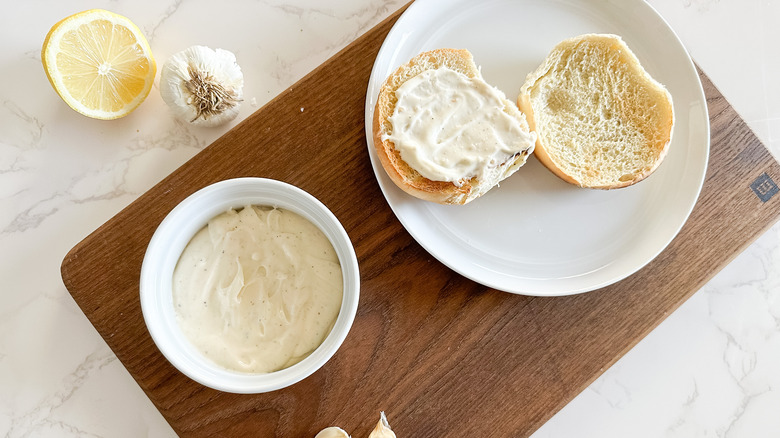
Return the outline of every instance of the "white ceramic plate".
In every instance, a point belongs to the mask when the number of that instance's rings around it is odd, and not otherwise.
[[[430,254],[455,271],[486,286],[513,293],[547,296],[571,294],[593,290],[623,279],[646,265],[670,243],[687,219],[697,199],[704,179],[709,155],[709,122],[704,94],[696,69],[681,42],[663,19],[643,0],[418,0],[406,10],[389,33],[375,61],[367,92],[365,121],[369,153],[376,176],[389,205],[406,229]],[[422,51],[444,47],[469,49],[481,68],[484,78],[514,101],[527,74],[535,69],[559,40],[585,33],[612,33],[621,35],[653,77],[665,85],[673,96],[676,120],[670,152],[657,171],[642,183],[623,189],[608,191],[581,189],[561,181],[533,158],[520,170],[484,196],[464,206],[445,206],[418,200],[398,189],[385,173],[374,152],[371,121],[380,85],[391,72]]]

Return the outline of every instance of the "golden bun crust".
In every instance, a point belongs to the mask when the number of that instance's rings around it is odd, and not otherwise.
[[[459,181],[460,185],[444,181],[435,181],[424,177],[403,160],[400,153],[395,147],[392,141],[383,139],[385,135],[391,133],[393,128],[388,119],[394,112],[397,101],[395,91],[408,80],[427,70],[445,67],[461,73],[470,78],[480,78],[481,75],[469,51],[461,49],[436,49],[418,55],[397,69],[381,86],[374,113],[373,124],[373,134],[374,146],[381,164],[392,181],[405,192],[420,199],[443,204],[454,204],[461,205],[469,202],[485,193],[525,163],[528,153],[522,153],[515,156],[509,161],[499,165],[502,169],[496,179],[481,181],[476,177]],[[512,102],[507,101],[504,110],[522,120],[523,127],[527,127],[525,117]]]

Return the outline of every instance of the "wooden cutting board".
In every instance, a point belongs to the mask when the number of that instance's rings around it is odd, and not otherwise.
[[[780,167],[708,79],[702,75],[711,118],[712,142],[710,165],[701,196],[687,224],[669,247],[648,266],[625,280],[596,292],[561,298],[532,298],[490,290],[457,274],[436,261],[412,239],[392,213],[379,189],[369,161],[363,125],[365,92],[376,53],[400,10],[224,135],[82,241],[67,254],[61,267],[64,283],[82,310],[176,432],[183,436],[312,437],[325,426],[339,425],[357,437],[366,436],[383,409],[400,437],[496,436],[528,436],[616,361],[780,217],[780,196],[772,196],[780,179]],[[348,338],[333,359],[314,375],[287,389],[261,395],[238,395],[218,392],[195,383],[173,368],[159,352],[144,326],[138,296],[139,274],[144,251],[158,224],[179,201],[212,182],[239,176],[260,176],[289,182],[313,194],[333,211],[352,238],[361,268],[362,288],[358,314]]]

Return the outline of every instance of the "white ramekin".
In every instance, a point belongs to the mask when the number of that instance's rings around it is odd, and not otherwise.
[[[190,378],[204,385],[221,391],[237,393],[260,393],[280,389],[298,382],[318,370],[333,356],[346,337],[357,311],[360,282],[357,258],[348,235],[338,220],[327,207],[307,192],[284,182],[261,178],[236,178],[215,183],[196,192],[177,205],[160,224],[149,243],[142,265],[140,279],[140,300],[145,323],[156,345],[171,364]],[[338,256],[343,272],[343,299],[338,317],[330,334],[314,352],[300,362],[285,369],[265,374],[247,374],[224,369],[203,356],[183,335],[176,320],[172,299],[172,277],[175,266],[184,248],[197,231],[204,227],[210,219],[231,208],[240,208],[249,205],[263,205],[283,208],[301,215],[319,227],[329,239]]]

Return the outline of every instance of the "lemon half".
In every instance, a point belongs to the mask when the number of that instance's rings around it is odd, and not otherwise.
[[[127,18],[106,10],[94,9],[69,16],[53,26],[46,37],[42,50],[42,63],[48,78],[57,93],[72,108],[82,114],[97,119],[115,119],[129,114],[149,95],[156,72],[156,64],[149,46],[140,29]]]

